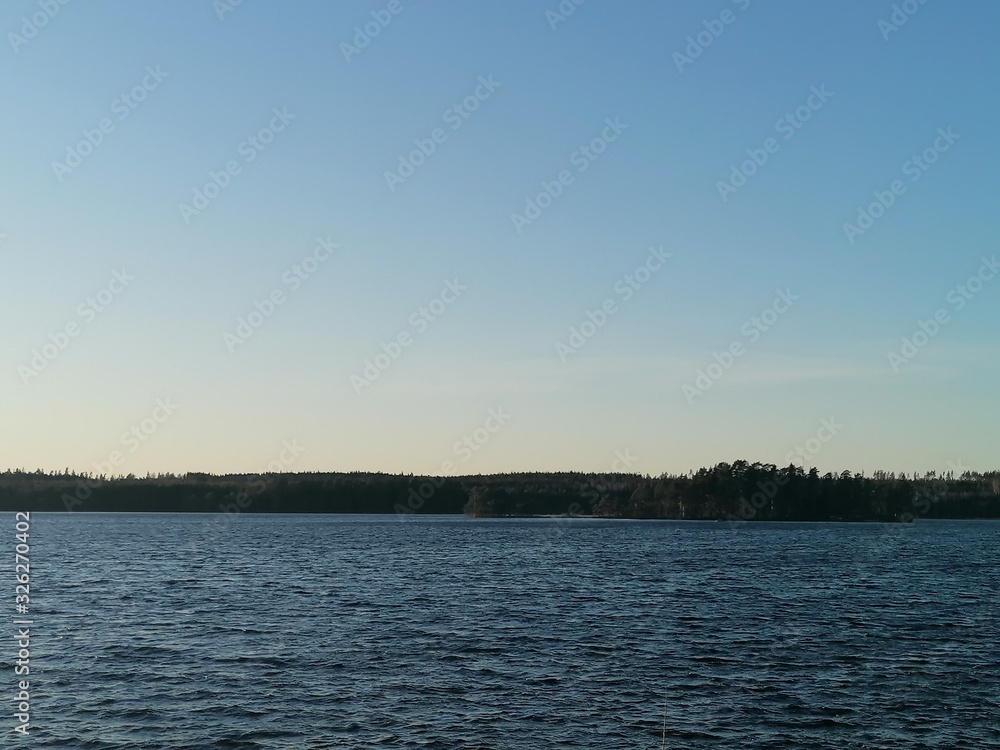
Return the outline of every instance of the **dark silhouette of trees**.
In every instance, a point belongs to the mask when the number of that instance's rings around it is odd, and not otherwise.
[[[470,517],[494,517],[504,515],[507,497],[501,497],[503,490],[490,487],[476,486],[471,489],[468,495],[468,500],[463,509],[465,514]]]
[[[617,473],[516,473],[441,478],[373,473],[303,473],[216,475],[202,473],[112,477],[83,473],[10,470],[0,474],[0,511],[48,511],[378,513],[465,514],[476,517],[495,516],[574,515],[619,518],[773,521],[907,521],[920,518],[1000,518],[1000,472],[911,476],[881,471],[868,476],[847,471],[820,475],[816,469],[739,461],[678,475],[647,476]]]

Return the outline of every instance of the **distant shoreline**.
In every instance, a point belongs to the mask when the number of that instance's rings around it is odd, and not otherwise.
[[[821,474],[815,469],[738,461],[679,475],[648,476],[624,473],[540,472],[441,477],[372,473],[286,473],[215,475],[202,473],[112,478],[85,474],[8,471],[0,474],[0,511],[232,513],[435,514],[509,518],[607,518],[730,521],[908,522],[920,518],[1000,519],[1000,472],[912,476],[888,472]]]

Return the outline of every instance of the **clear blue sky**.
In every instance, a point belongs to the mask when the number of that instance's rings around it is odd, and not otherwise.
[[[119,451],[118,472],[261,471],[295,441],[305,449],[285,469],[439,473],[448,460],[462,473],[516,470],[679,471],[738,458],[779,463],[812,438],[804,463],[828,470],[997,469],[998,276],[960,299],[953,293],[997,253],[996,198],[1000,5],[929,1],[893,30],[891,2],[585,2],[560,21],[557,2],[298,2],[246,0],[229,11],[209,0],[148,3],[70,1],[50,17],[36,1],[12,0],[3,6],[0,226],[1,464],[30,469],[88,469]],[[359,386],[367,364],[402,333],[409,343],[375,381]],[[275,289],[282,301],[251,336],[233,344],[239,325]],[[844,229],[878,190],[891,205],[863,234]],[[232,161],[238,170],[196,214],[181,207]],[[909,356],[901,343],[940,310],[948,319]],[[762,164],[734,190],[719,186],[754,153]],[[539,213],[524,213],[546,182],[557,195]],[[418,140],[435,150],[410,172],[404,165]],[[347,49],[365,24],[381,27],[362,49]],[[587,318],[610,299],[612,312],[594,333]],[[594,334],[567,354],[571,328]],[[641,285],[625,279],[648,261]],[[929,148],[934,164],[910,162]]]

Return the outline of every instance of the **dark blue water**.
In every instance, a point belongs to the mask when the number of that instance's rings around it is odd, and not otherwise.
[[[1000,523],[930,522],[907,526],[695,523],[316,516],[244,516],[232,523],[209,516],[62,514],[32,517],[32,729],[27,741],[13,735],[13,709],[3,712],[0,747],[63,748],[599,748],[660,748],[665,706],[668,748],[983,748],[1000,746],[1000,631],[996,617],[1000,574]],[[12,656],[4,655],[3,691],[14,694]]]

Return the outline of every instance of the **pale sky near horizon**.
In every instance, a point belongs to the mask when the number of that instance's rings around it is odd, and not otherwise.
[[[999,415],[996,238],[1000,54],[994,40],[1000,9],[995,2],[689,2],[342,2],[192,0],[152,3],[11,0],[0,14],[1,77],[0,288],[0,468],[91,470],[117,452],[116,473],[259,471],[279,460],[285,470],[449,473],[558,470],[676,472],[738,459],[795,463],[825,470],[996,470]]]

